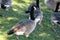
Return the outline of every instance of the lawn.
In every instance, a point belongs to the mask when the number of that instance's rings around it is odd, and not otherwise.
[[[7,31],[14,25],[19,21],[23,19],[28,19],[28,16],[25,12],[26,8],[28,7],[32,0],[12,0],[12,4],[10,9],[8,10],[10,11],[6,11],[2,9],[0,9],[0,14],[4,15],[2,16],[4,17],[0,17],[0,40],[15,40],[15,34],[11,35],[7,35]],[[37,24],[36,28],[30,35],[28,39],[29,40],[60,40],[60,34],[59,30],[60,32],[60,27],[56,25],[52,26],[50,18],[51,16],[51,14],[53,11],[47,8],[44,3],[44,0],[41,0],[40,3],[41,11],[42,9],[43,13],[44,16],[42,21],[41,24]],[[23,36],[19,36],[19,39],[22,40],[26,40],[26,38],[23,34]],[[55,32],[53,31],[53,28],[58,31]]]

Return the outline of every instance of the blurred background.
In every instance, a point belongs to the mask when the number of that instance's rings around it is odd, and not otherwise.
[[[25,12],[25,11],[32,1],[33,0],[12,0],[12,3],[10,4],[12,4],[8,11],[1,9],[0,10],[0,15],[3,15],[1,16],[0,17],[0,40],[15,40],[15,35],[7,35],[7,31],[12,28],[13,24],[14,25],[19,21],[23,19],[28,19],[28,16]],[[29,40],[60,40],[60,27],[56,25],[52,26],[50,18],[51,16],[52,10],[48,9],[44,3],[44,0],[41,0],[40,3],[41,11],[42,9],[43,13],[44,16],[41,24],[37,24],[36,28],[35,29],[30,35],[28,39]],[[23,36],[19,36],[19,39],[22,40],[26,40],[26,38],[23,34]],[[56,31],[56,32],[53,31],[53,27]],[[2,16],[3,16],[3,17],[2,18]]]

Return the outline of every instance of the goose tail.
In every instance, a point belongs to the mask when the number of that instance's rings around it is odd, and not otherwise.
[[[8,31],[7,34],[10,35],[14,33],[14,29],[12,29]]]

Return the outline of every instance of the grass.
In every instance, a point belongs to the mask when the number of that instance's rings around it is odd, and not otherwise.
[[[19,21],[23,19],[29,18],[28,17],[27,13],[26,15],[25,12],[26,8],[28,7],[31,2],[31,0],[12,0],[12,4],[10,9],[8,10],[10,11],[6,11],[2,9],[0,9],[0,14],[4,15],[4,17],[0,17],[0,40],[15,40],[15,34],[9,36],[6,34],[9,29]],[[53,10],[49,10],[46,6],[45,7],[44,0],[41,0],[40,4],[41,6],[41,8],[44,14],[43,13],[44,17],[41,24],[39,25],[38,23],[36,29],[31,33],[28,39],[29,40],[60,40],[60,34],[59,30],[60,32],[60,27],[56,25],[55,26],[52,26],[50,21],[52,21],[50,19],[52,11]],[[22,40],[26,40],[26,37],[24,36],[19,36],[19,39]],[[53,27],[58,31],[56,32],[53,31]]]

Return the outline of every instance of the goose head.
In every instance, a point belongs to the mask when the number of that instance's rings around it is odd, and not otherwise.
[[[36,0],[36,4],[35,2],[31,3],[27,10],[26,9],[26,13],[30,14],[31,8],[33,5],[35,10],[37,6],[39,9],[39,0]]]
[[[27,10],[24,12],[30,14],[31,8],[32,6],[36,6],[36,3],[34,2],[32,2],[29,6]]]

